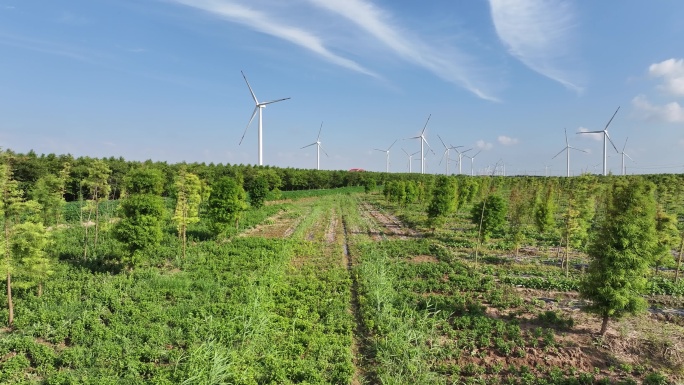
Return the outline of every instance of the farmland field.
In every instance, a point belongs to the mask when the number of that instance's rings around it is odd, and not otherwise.
[[[206,237],[202,221],[190,230],[186,257],[180,256],[173,228],[166,230],[164,244],[145,266],[115,270],[99,268],[82,258],[81,233],[78,217],[54,231],[59,261],[40,298],[29,288],[17,288],[15,325],[0,329],[0,384],[386,384],[525,384],[662,383],[684,381],[684,303],[680,286],[651,284],[650,310],[637,316],[614,321],[605,335],[599,337],[600,319],[581,311],[586,304],[577,294],[579,277],[588,262],[586,254],[574,249],[568,273],[561,265],[561,251],[554,242],[530,241],[516,253],[496,236],[480,245],[476,227],[468,218],[469,207],[456,210],[436,232],[427,225],[424,202],[401,205],[389,202],[378,190],[369,194],[347,189],[294,194],[249,211],[239,227],[222,240]],[[92,252],[107,255],[112,239],[104,227],[101,246]],[[0,318],[7,319],[7,309],[2,309]]]

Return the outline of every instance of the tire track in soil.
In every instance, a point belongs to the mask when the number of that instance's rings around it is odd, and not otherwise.
[[[342,245],[344,257],[346,258],[347,268],[352,283],[351,288],[351,300],[350,307],[355,323],[353,332],[352,355],[353,353],[354,372],[351,385],[372,384],[370,385],[380,384],[377,374],[374,370],[375,354],[369,343],[370,337],[370,332],[366,327],[361,316],[359,296],[359,287],[358,280],[353,271],[354,263],[354,259],[350,252],[347,224],[345,217],[342,215],[343,239]]]

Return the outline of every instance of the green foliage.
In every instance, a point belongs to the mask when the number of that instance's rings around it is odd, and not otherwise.
[[[431,227],[434,229],[439,225],[443,224],[447,216],[457,210],[456,189],[457,188],[455,179],[444,176],[438,176],[432,195],[432,199],[427,208],[428,221]]]
[[[190,224],[198,223],[200,219],[199,216],[199,211],[201,200],[202,185],[200,180],[195,174],[189,173],[183,168],[177,177],[175,185],[177,193],[176,206],[172,220],[176,223],[177,227],[178,235],[182,243],[183,256],[185,257],[186,253],[187,229]]]
[[[364,192],[366,193],[370,193],[376,189],[376,180],[371,178],[364,178],[363,181]]]
[[[598,225],[598,232],[589,245],[588,253],[591,259],[588,270],[581,283],[580,292],[582,297],[591,300],[591,304],[587,309],[603,318],[604,322],[601,332],[604,334],[608,319],[621,317],[628,314],[634,314],[645,309],[646,303],[641,295],[646,287],[646,276],[657,242],[655,223],[655,203],[652,184],[639,179],[633,179],[628,182],[624,180],[617,180],[614,184],[606,206],[605,218]]]
[[[143,262],[143,256],[144,252],[152,249],[158,245],[162,238],[162,227],[166,209],[162,197],[158,195],[163,189],[161,173],[157,170],[146,168],[132,170],[126,178],[126,189],[128,196],[121,201],[119,211],[121,220],[115,224],[113,233],[116,239],[124,244],[127,252],[124,258],[123,262],[130,266],[136,266]]]
[[[247,208],[246,199],[246,193],[242,187],[233,179],[229,177],[223,177],[212,185],[212,192],[209,198],[207,208],[207,215],[210,220],[210,226],[215,235],[225,234],[229,226],[233,226],[237,227],[242,213]]]
[[[674,265],[674,259],[672,254],[672,250],[678,243],[680,239],[680,235],[677,226],[677,219],[674,215],[666,213],[659,207],[657,211],[655,219],[656,223],[657,245],[653,255],[652,263],[657,275],[659,266]]]
[[[248,184],[247,192],[249,195],[249,199],[250,203],[253,207],[258,208],[262,207],[267,196],[269,191],[269,183],[266,177],[262,175],[258,175],[252,182]]]
[[[552,184],[549,185],[543,197],[537,196],[535,203],[534,214],[536,227],[542,234],[550,231],[555,228],[555,220],[554,218],[556,207],[554,200],[554,194],[555,190]]]
[[[43,223],[46,225],[58,224],[62,216],[63,208],[66,203],[63,196],[65,185],[65,181],[56,175],[51,174],[47,174],[38,179],[31,193],[32,199],[38,202],[42,208]]]
[[[471,222],[481,227],[480,229],[481,239],[486,240],[492,236],[503,231],[504,226],[506,223],[507,205],[503,198],[499,195],[491,195],[481,202],[481,203],[474,205],[471,211]]]
[[[15,225],[12,230],[11,251],[14,258],[18,260],[17,269],[19,273],[18,276],[21,280],[19,285],[15,280],[15,286],[20,287],[35,286],[42,287],[42,283],[46,281],[48,277],[54,273],[52,260],[47,256],[45,251],[48,244],[48,236],[42,223],[25,222]],[[37,294],[41,295],[41,288]]]

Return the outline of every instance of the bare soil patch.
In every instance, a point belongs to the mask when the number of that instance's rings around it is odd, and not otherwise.
[[[375,224],[375,230],[369,230],[371,238],[376,241],[382,240],[383,238],[400,239],[407,239],[420,237],[419,233],[403,224],[399,219],[392,215],[381,211],[372,205],[364,201],[359,207],[361,208],[362,215]]]
[[[438,263],[439,261],[436,257],[429,255],[419,255],[410,259],[409,262],[414,263]]]
[[[253,228],[240,234],[240,236],[248,236],[270,238],[286,238],[292,235],[302,218],[303,217],[294,217],[287,215],[289,212],[283,211],[267,219],[264,223],[260,224]]]

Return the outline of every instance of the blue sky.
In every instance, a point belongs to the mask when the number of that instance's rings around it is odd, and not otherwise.
[[[386,148],[399,139],[390,151],[390,172],[407,172],[409,154],[421,149],[417,140],[402,140],[419,134],[430,115],[425,136],[435,152],[426,154],[427,173],[444,173],[443,150],[437,134],[448,144],[473,149],[475,172],[484,172],[496,164],[506,164],[506,174],[565,175],[565,154],[551,158],[565,147],[563,128],[568,128],[569,145],[587,152],[571,152],[571,174],[602,171],[602,135],[577,135],[579,131],[602,130],[617,107],[621,108],[607,131],[620,151],[626,144],[627,173],[684,172],[684,21],[684,2],[678,0],[644,1],[477,0],[467,1],[435,0],[424,2],[401,0],[68,0],[62,1],[0,0],[0,146],[22,152],[53,153],[146,160],[257,164],[257,121],[252,122],[242,144],[238,145],[255,105],[239,71],[243,70],[260,102],[287,97],[292,98],[264,108],[264,164],[283,167],[316,168],[316,147],[299,148],[314,142],[322,122],[321,142],[329,157],[321,156],[321,168],[385,171],[385,154],[373,148]],[[609,145],[608,170],[621,174],[621,156]],[[463,158],[462,172],[470,173],[470,159]],[[413,172],[420,170],[419,156],[414,157]],[[450,163],[450,173],[459,170],[456,162]]]

